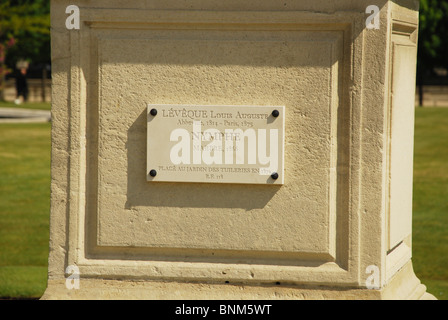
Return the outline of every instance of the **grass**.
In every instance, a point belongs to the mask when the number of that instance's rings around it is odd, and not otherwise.
[[[42,295],[46,287],[49,234],[50,182],[50,136],[51,124],[0,124],[0,298],[37,298]],[[413,247],[413,263],[415,272],[419,278],[438,299],[448,299],[448,108],[418,108],[416,114],[414,184]],[[0,102],[0,107],[6,105]]]
[[[25,103],[18,105],[12,102],[0,102],[0,108],[19,108],[30,109],[47,110],[51,110],[51,103],[37,102],[29,103]]]
[[[439,299],[448,300],[448,108],[417,108],[416,113],[414,171],[413,227],[413,263],[415,272],[419,278],[427,287],[428,291]]]
[[[28,298],[41,296],[46,287],[49,235],[50,185],[50,137],[51,123],[41,124],[0,124],[0,267],[0,297]]]

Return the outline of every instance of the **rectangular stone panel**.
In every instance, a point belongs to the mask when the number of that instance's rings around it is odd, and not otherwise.
[[[272,107],[260,106],[218,106],[184,105],[156,105],[148,105],[147,150],[147,181],[152,182],[188,182],[221,183],[264,184],[282,184],[284,180],[283,168],[284,130],[284,117],[285,111],[283,106]]]
[[[390,185],[389,218],[389,237],[388,250],[392,249],[412,233],[412,206],[413,184],[413,168],[414,122],[415,103],[414,99],[415,93],[415,69],[408,66],[416,66],[416,58],[417,46],[415,36],[418,26],[395,23],[393,27],[392,45],[392,66],[390,129]]]
[[[97,205],[88,207],[96,211],[94,230],[90,233],[98,247],[184,249],[193,254],[194,249],[206,256],[216,251],[226,252],[243,261],[248,252],[276,252],[319,261],[335,261],[336,250],[337,184],[344,186],[344,181],[337,178],[337,168],[339,133],[338,114],[343,45],[343,31],[279,31],[143,30],[138,33],[126,30],[92,29],[92,50],[99,58],[92,62],[91,88],[99,90],[90,97],[98,97],[98,124],[91,125],[91,133],[98,138],[97,158],[90,170],[98,176],[97,185],[91,184],[97,190]],[[281,111],[286,134],[281,138],[283,127],[279,125],[279,143],[284,143],[284,166],[279,156],[279,180],[269,184],[271,178],[257,174],[258,184],[249,184],[243,179],[240,184],[202,181],[190,182],[148,181],[150,155],[156,152],[150,150],[148,135],[152,136],[148,114],[152,107],[161,105],[204,106],[218,106],[232,114],[252,107],[266,113],[274,107]],[[168,109],[161,109],[157,116],[167,114]],[[275,123],[268,117],[267,129]],[[163,170],[159,169],[156,178],[162,176]],[[116,81],[126,77],[126,82]]]

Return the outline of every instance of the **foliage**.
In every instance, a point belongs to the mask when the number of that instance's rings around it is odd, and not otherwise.
[[[422,72],[426,69],[431,69],[435,67],[443,67],[448,68],[448,0],[420,0],[420,15],[419,38],[419,48],[418,61],[420,72]]]
[[[6,12],[7,15],[4,20],[0,13],[0,29],[2,33],[8,33],[17,40],[17,44],[9,52],[7,59],[8,66],[14,66],[17,60],[22,59],[29,60],[34,63],[50,63],[50,25],[49,0],[34,0],[32,1],[26,0],[19,1],[7,0],[6,3],[11,3]]]
[[[10,37],[10,38],[1,42],[0,43],[0,91],[2,88],[3,82],[2,80],[6,74],[10,73],[10,69],[6,66],[5,62],[6,54],[7,50],[11,48],[15,45],[16,40],[12,37]]]
[[[0,5],[0,98],[1,100],[2,87],[6,74],[14,68],[17,61],[22,60],[26,60],[36,63],[50,63],[50,0],[1,0]]]

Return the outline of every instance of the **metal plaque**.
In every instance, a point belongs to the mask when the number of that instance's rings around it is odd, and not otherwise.
[[[268,184],[284,184],[284,142],[285,106],[212,106],[190,105],[163,105],[149,104],[148,108],[147,143],[147,180],[153,182],[188,182],[211,183]]]

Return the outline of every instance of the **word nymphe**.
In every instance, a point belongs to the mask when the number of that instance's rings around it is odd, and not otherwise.
[[[225,129],[224,132],[213,128],[202,131],[202,125],[201,121],[193,121],[193,127],[192,132],[182,128],[175,129],[171,132],[170,141],[179,142],[170,149],[170,158],[172,163],[176,165],[185,164],[194,164],[198,165],[203,164],[211,165],[232,164],[256,164],[268,166],[266,173],[262,170],[260,174],[270,174],[278,169],[278,155],[279,151],[278,136],[278,129],[260,129],[256,130],[250,128],[243,131],[242,129]],[[268,133],[269,135],[269,155],[267,155],[268,143]],[[206,146],[202,146],[202,142],[209,142]]]

